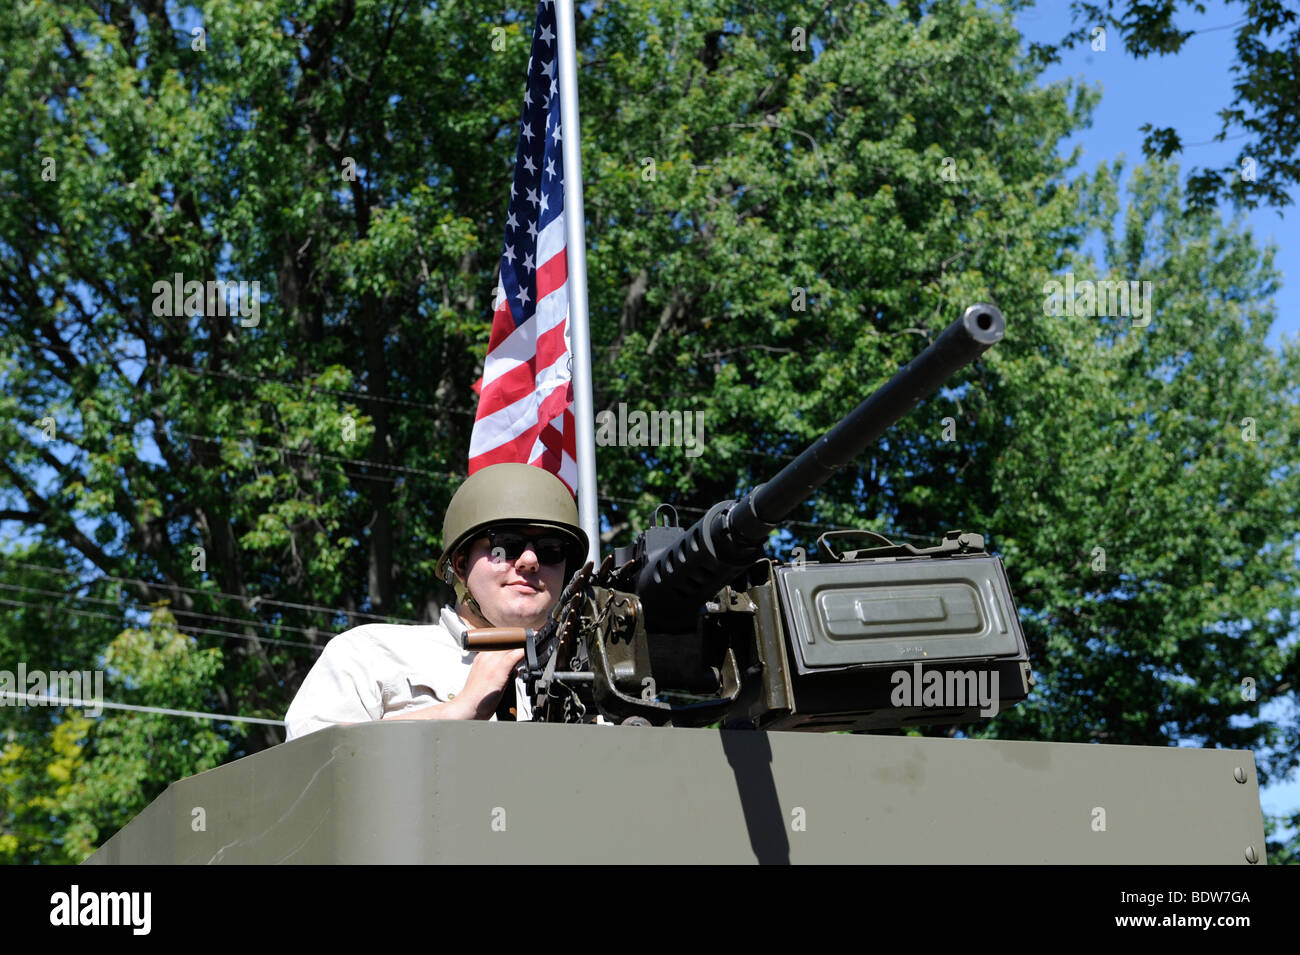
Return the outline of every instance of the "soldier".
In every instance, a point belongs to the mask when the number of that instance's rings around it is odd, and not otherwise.
[[[497,705],[524,650],[465,652],[459,638],[467,627],[541,627],[570,577],[585,559],[589,540],[580,526],[574,497],[555,475],[527,464],[497,464],[476,472],[457,490],[446,511],[443,530],[444,552],[435,569],[455,589],[456,607],[443,609],[438,623],[419,627],[373,623],[351,629],[331,639],[304,681],[286,714],[289,740],[331,725],[395,719],[495,719]],[[529,718],[525,697],[519,694],[520,720]]]

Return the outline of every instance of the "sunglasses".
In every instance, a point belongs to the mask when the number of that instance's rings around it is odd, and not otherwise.
[[[530,545],[541,565],[553,565],[565,562],[574,543],[566,537],[549,533],[529,534],[517,529],[493,529],[485,532],[489,545],[491,556],[495,559],[501,558],[511,561],[517,560]]]

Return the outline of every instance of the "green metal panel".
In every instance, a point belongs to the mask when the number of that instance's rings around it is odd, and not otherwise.
[[[1247,863],[1248,851],[1263,862],[1264,838],[1253,756],[1250,752],[1047,743],[512,723],[402,721],[330,728],[174,784],[88,861],[95,863],[694,862]]]
[[[1015,655],[1021,648],[1018,635],[1008,624],[1016,617],[998,560],[990,555],[933,559],[885,559],[779,568],[774,572],[790,617],[794,644],[804,668],[876,663],[924,659],[931,662],[963,658],[987,658]]]

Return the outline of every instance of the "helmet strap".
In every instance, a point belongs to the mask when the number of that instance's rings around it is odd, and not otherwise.
[[[457,599],[458,605],[466,609],[490,626],[497,626],[485,613],[469,589],[466,581],[457,574],[456,559],[459,555],[455,555],[449,563],[449,570],[453,580],[453,585]]]
[[[486,615],[472,594],[465,587],[463,590],[463,596],[459,598],[459,603],[480,619],[492,626],[496,626]]]

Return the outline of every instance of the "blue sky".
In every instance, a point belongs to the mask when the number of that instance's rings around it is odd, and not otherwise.
[[[1104,51],[1094,51],[1086,43],[1062,54],[1061,61],[1045,71],[1039,79],[1045,84],[1070,78],[1101,89],[1103,97],[1093,113],[1093,125],[1062,141],[1063,156],[1078,146],[1084,147],[1078,170],[1092,171],[1101,161],[1125,157],[1128,170],[1143,162],[1141,125],[1148,122],[1177,129],[1185,145],[1179,160],[1185,175],[1193,166],[1204,168],[1234,165],[1246,139],[1231,131],[1225,142],[1212,142],[1221,127],[1218,111],[1232,104],[1235,24],[1242,19],[1241,6],[1205,0],[1205,14],[1181,13],[1174,21],[1180,29],[1205,30],[1187,41],[1179,54],[1137,60],[1125,52],[1121,37],[1109,30]],[[1285,275],[1276,300],[1278,318],[1267,341],[1276,349],[1284,333],[1295,338],[1300,330],[1300,189],[1292,188],[1286,218],[1276,210],[1264,207],[1246,214],[1245,224],[1252,229],[1260,246],[1270,239],[1279,247],[1275,264]],[[1072,30],[1068,0],[1045,0],[1019,14],[1015,21],[1027,41],[1052,42]]]
[[[1102,90],[1102,97],[1093,114],[1093,125],[1062,141],[1061,152],[1066,156],[1077,146],[1084,147],[1076,172],[1091,171],[1101,162],[1123,157],[1127,160],[1126,172],[1143,161],[1141,124],[1175,127],[1186,146],[1179,160],[1183,170],[1234,165],[1246,139],[1230,130],[1226,142],[1212,142],[1222,125],[1217,111],[1232,104],[1235,24],[1242,19],[1242,6],[1206,0],[1204,14],[1182,12],[1173,21],[1181,29],[1202,31],[1187,41],[1179,54],[1138,59],[1126,54],[1121,37],[1108,30],[1105,51],[1095,51],[1086,43],[1062,54],[1061,61],[1044,72],[1039,81],[1045,84],[1071,78]],[[1282,286],[1275,298],[1277,317],[1267,342],[1277,349],[1284,335],[1296,339],[1300,330],[1300,188],[1289,191],[1293,203],[1284,213],[1265,207],[1246,214],[1245,223],[1261,246],[1270,240],[1278,247],[1275,264],[1283,274]],[[1067,0],[1045,0],[1017,15],[1016,22],[1027,42],[1056,42],[1073,28]],[[1262,808],[1268,815],[1295,812],[1300,806],[1300,778],[1270,786],[1261,793]],[[1267,718],[1284,718],[1284,710],[1277,706],[1264,709]]]

